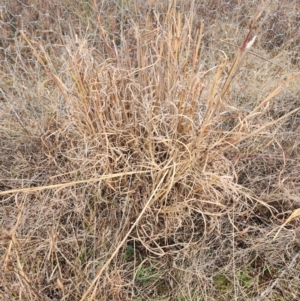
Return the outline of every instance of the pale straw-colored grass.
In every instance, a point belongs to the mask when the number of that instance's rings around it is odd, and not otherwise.
[[[18,36],[11,44],[18,54],[2,61],[6,74],[0,87],[3,93],[0,127],[1,146],[0,163],[1,230],[0,235],[0,298],[7,300],[257,300],[293,298],[299,296],[297,256],[299,249],[299,143],[297,138],[299,134],[299,73],[284,68],[286,57],[278,58],[261,40],[263,22],[276,22],[267,18],[273,8],[267,5],[257,9],[249,5],[242,11],[250,15],[239,23],[242,16],[224,9],[223,13],[232,18],[223,23],[214,19],[212,9],[200,20],[199,14],[205,9],[194,1],[174,1],[141,3],[134,1],[99,2],[94,0],[84,6],[68,3],[69,16],[61,7],[50,14],[60,14],[70,23],[67,27],[63,19],[55,24],[62,30],[39,39],[29,30],[18,29]],[[226,30],[226,40],[235,38],[240,47],[232,47],[233,41],[221,43]],[[217,9],[219,1],[210,1],[211,8]],[[207,20],[213,21],[216,27],[208,27]],[[240,31],[233,30],[240,24]]]

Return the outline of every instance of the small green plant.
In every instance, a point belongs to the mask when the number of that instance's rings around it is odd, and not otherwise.
[[[251,283],[251,276],[249,276],[249,273],[246,269],[245,271],[241,271],[238,275],[239,283],[242,287],[248,287]]]
[[[231,281],[223,274],[219,274],[214,277],[215,288],[216,286],[217,290],[223,293],[228,292],[229,289],[231,289],[232,285]]]
[[[126,261],[130,261],[132,260],[134,256],[135,250],[132,246],[127,246],[125,250],[124,258]]]
[[[138,282],[147,282],[150,280],[156,279],[163,273],[159,272],[156,272],[156,270],[154,267],[150,266],[143,266],[143,264],[141,264],[138,269],[135,276],[135,280]]]

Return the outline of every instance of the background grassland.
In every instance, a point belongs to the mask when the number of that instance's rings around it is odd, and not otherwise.
[[[191,1],[135,1],[99,0],[81,1],[2,0],[0,4],[0,209],[0,300],[277,300],[299,300],[299,235],[300,171],[299,54],[299,1],[271,1],[265,6],[263,1]],[[251,49],[240,48],[255,37]]]

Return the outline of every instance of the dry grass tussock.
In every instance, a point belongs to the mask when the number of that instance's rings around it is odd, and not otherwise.
[[[268,18],[274,8],[267,6],[257,13],[255,6],[247,8],[247,18],[229,10],[226,21],[216,20],[208,14],[213,27],[209,27],[206,20],[199,22],[199,15],[205,7],[191,1],[184,1],[179,8],[173,3],[126,1],[77,4],[66,1],[65,6],[42,6],[38,0],[35,12],[46,9],[51,17],[40,24],[44,29],[57,28],[53,31],[27,27],[25,31],[16,20],[13,34],[10,27],[2,27],[6,38],[0,54],[2,71],[0,125],[0,199],[1,203],[0,218],[0,300],[194,300],[295,300],[299,298],[299,216],[300,201],[299,162],[300,150],[299,75],[292,71],[297,66],[283,47],[275,53],[261,41],[265,21],[268,25],[273,19]],[[221,6],[218,1],[208,1],[217,8]],[[242,48],[233,47],[234,39]],[[222,39],[231,42],[219,44]]]

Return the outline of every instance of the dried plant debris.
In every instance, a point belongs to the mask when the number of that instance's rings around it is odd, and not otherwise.
[[[300,143],[299,59],[299,1],[174,1],[128,1],[106,0],[79,1],[3,0],[0,5],[0,203],[0,300],[171,300],[296,300],[300,299],[299,278]]]

